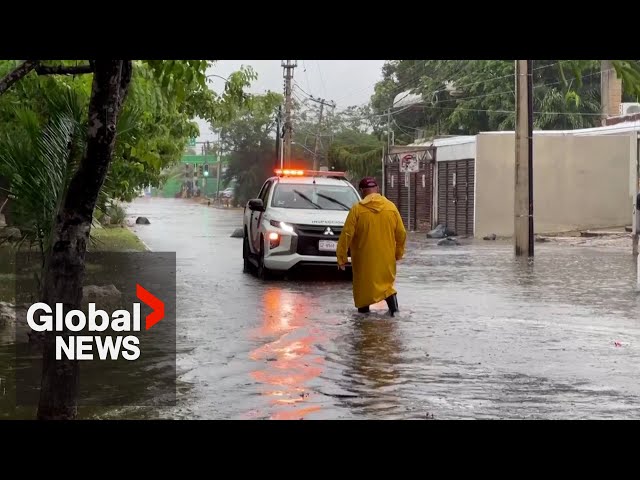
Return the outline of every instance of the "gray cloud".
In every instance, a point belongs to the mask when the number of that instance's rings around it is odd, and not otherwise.
[[[360,105],[368,102],[372,94],[375,83],[381,79],[384,60],[298,60],[298,66],[294,71],[294,81],[305,91],[309,94],[330,101],[335,101],[339,109],[345,108],[352,105]],[[267,91],[284,92],[284,81],[281,60],[220,60],[207,73],[226,77],[244,65],[250,66],[257,72],[258,78],[248,90],[252,93],[263,93]],[[211,141],[216,138],[215,134],[210,130],[206,122],[199,120],[201,135],[198,141]],[[212,88],[217,91],[224,89],[224,80],[212,76]],[[296,93],[302,97],[302,93]]]

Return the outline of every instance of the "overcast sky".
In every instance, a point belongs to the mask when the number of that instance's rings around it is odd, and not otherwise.
[[[372,94],[375,83],[381,79],[384,60],[298,60],[298,65],[294,72],[294,82],[310,95],[330,101],[335,101],[339,110],[352,105],[360,105],[368,102]],[[220,60],[207,73],[226,77],[244,65],[250,65],[259,76],[248,90],[252,93],[263,93],[269,90],[284,93],[284,81],[281,60]],[[200,130],[200,136],[197,141],[210,141],[217,137],[210,130],[206,122],[199,120]],[[224,87],[224,80],[212,76],[212,88],[217,91],[221,91]]]

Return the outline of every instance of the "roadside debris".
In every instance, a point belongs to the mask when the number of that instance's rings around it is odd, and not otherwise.
[[[427,238],[442,239],[442,238],[451,237],[456,235],[454,231],[448,228],[442,224],[437,224],[436,228],[427,233]]]
[[[461,244],[454,238],[447,237],[438,241],[437,244],[439,246],[458,246]]]

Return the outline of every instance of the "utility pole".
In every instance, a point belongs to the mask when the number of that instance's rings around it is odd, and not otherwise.
[[[222,146],[221,131],[218,132],[219,141],[218,154],[217,176],[216,191],[217,189],[216,196],[216,202],[219,202],[220,185],[221,177],[222,155]]]
[[[515,216],[514,227],[514,239],[515,255],[519,257],[526,254],[530,257],[534,256],[533,202],[533,171],[532,167],[533,147],[533,115],[532,60],[516,60],[516,121],[515,144],[515,170],[514,211]]]
[[[291,116],[292,104],[292,87],[293,71],[297,66],[297,61],[293,60],[287,60],[280,63],[284,70],[285,86],[285,121],[283,153],[285,166],[290,166],[291,156],[292,128],[292,120]]]
[[[318,154],[319,147],[320,141],[321,126],[322,122],[323,111],[325,103],[321,98],[321,99],[318,121],[318,127],[317,125],[318,130],[316,133],[313,164],[313,170],[316,171],[319,169]]]
[[[328,144],[327,149],[327,158],[326,156],[327,163],[327,167],[329,170],[329,158],[328,153],[333,145],[334,139],[334,134],[333,123],[335,120],[335,113],[336,103],[334,100],[331,109],[331,114],[327,123],[328,128],[331,133]]]
[[[387,144],[386,155],[389,156],[390,154],[390,148],[392,144],[395,145],[395,138],[392,143],[391,136],[392,133],[391,128],[391,108],[393,105],[388,108],[387,114]],[[382,165],[382,194],[385,195],[386,193],[386,189],[385,176],[386,178],[385,169],[386,165],[384,149],[383,148]]]
[[[274,165],[277,169],[280,163],[281,152],[280,154],[281,147],[282,131],[281,133],[282,125],[282,105],[278,105],[278,111],[276,121],[276,146],[275,144],[276,152]]]
[[[316,102],[320,104],[320,108],[318,122],[318,131],[316,135],[315,147],[314,152],[314,166],[313,170],[317,171],[319,167],[318,154],[320,139],[321,126],[323,118],[323,109],[325,105],[331,107],[335,110],[335,102],[327,102],[323,99],[317,99],[311,98],[311,100]]]

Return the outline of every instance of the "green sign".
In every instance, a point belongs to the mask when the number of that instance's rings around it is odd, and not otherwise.
[[[197,138],[193,137],[189,139],[188,145],[192,147],[195,147],[196,145],[196,139]]]

